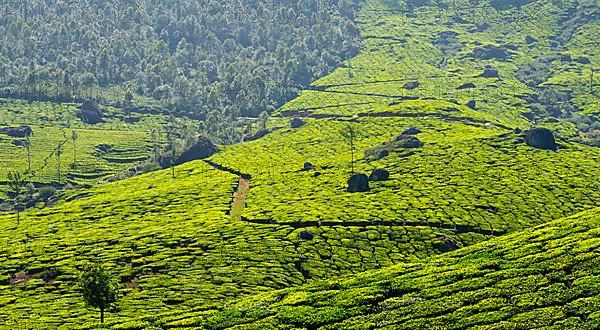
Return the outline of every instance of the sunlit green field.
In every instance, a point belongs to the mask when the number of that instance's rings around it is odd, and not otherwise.
[[[94,125],[84,124],[76,115],[80,104],[58,104],[9,100],[0,100],[0,127],[17,127],[21,125],[29,125],[33,131],[31,138],[30,157],[32,175],[28,180],[41,184],[55,182],[63,184],[69,182],[76,184],[85,183],[95,183],[130,167],[150,157],[153,146],[158,142],[149,136],[152,130],[161,130],[168,118],[160,115],[125,114],[123,110],[109,107],[103,107],[105,122]],[[24,142],[23,138],[15,138],[0,134],[0,181],[4,181],[9,171],[26,172],[29,168],[26,147],[14,143]],[[99,147],[103,145],[110,146],[110,151],[105,152]],[[73,131],[77,136],[73,142]]]
[[[466,10],[467,1],[447,2],[447,11],[424,5],[410,13],[396,10],[389,1],[367,0],[358,19],[364,45],[360,54],[277,111],[269,121],[270,134],[258,140],[229,146],[206,161],[195,161],[175,168],[175,179],[168,170],[153,172],[118,182],[67,192],[56,206],[26,210],[18,228],[15,214],[0,214],[0,323],[9,328],[96,328],[98,312],[85,308],[75,281],[81,264],[96,261],[108,264],[124,290],[117,309],[108,313],[108,327],[139,330],[152,325],[162,328],[247,329],[501,328],[536,328],[577,329],[598,327],[597,302],[597,240],[600,163],[599,149],[579,143],[579,132],[574,124],[558,117],[534,122],[526,118],[533,89],[516,79],[520,65],[555,52],[588,57],[592,64],[555,60],[546,83],[572,92],[572,101],[580,112],[598,116],[598,96],[585,85],[587,71],[600,63],[598,47],[593,38],[597,22],[578,25],[569,41],[557,49],[549,44],[566,15],[591,1],[535,1],[505,10],[496,10],[485,1],[473,12]],[[32,125],[32,163],[39,183],[59,180],[54,147],[77,130],[77,167],[73,169],[72,141],[65,143],[60,170],[73,182],[94,183],[149,156],[153,142],[149,132],[167,120],[160,116],[142,116],[136,124],[128,124],[117,108],[108,122],[92,127],[80,124],[75,117],[76,105],[36,104],[37,112],[16,101],[0,103],[0,117],[9,125]],[[390,171],[388,181],[371,182],[368,193],[346,192],[352,166],[351,146],[341,133],[350,124],[356,129],[354,171],[369,175],[375,167]],[[365,151],[392,141],[409,127],[419,128],[420,149],[397,148],[378,161],[365,156]],[[26,166],[25,150],[0,135],[0,182],[9,170]],[[559,145],[557,152],[537,149],[524,143],[525,131],[535,124],[553,130]],[[501,46],[510,55],[505,59],[475,59],[472,52],[485,45]],[[251,178],[245,200],[236,202],[234,217],[230,214],[240,175]],[[432,41],[443,31],[456,36],[454,49],[441,48]],[[488,64],[499,71],[500,78],[478,78]],[[100,144],[113,144],[114,153],[97,154]],[[301,118],[306,124],[299,128],[290,128],[291,118]],[[477,30],[472,16],[490,26]],[[315,170],[302,171],[305,161],[314,164]],[[415,89],[405,88],[406,82],[419,82]],[[457,89],[471,82],[475,88]],[[48,124],[36,113],[45,113]],[[528,35],[539,41],[525,42]]]

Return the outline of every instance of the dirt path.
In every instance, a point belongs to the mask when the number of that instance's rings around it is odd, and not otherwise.
[[[230,210],[230,214],[233,218],[237,220],[241,220],[242,212],[246,205],[246,200],[248,192],[250,188],[250,179],[240,176],[238,186],[236,190],[233,194],[232,202]]]

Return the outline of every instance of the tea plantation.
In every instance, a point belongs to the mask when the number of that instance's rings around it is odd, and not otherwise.
[[[85,123],[76,115],[81,104],[60,104],[0,99],[0,128],[28,125],[34,131],[30,137],[31,181],[40,185],[53,183],[58,184],[92,184],[133,166],[151,157],[153,148],[164,141],[164,126],[169,120],[168,116],[152,114],[130,114],[121,109],[106,106],[101,108],[104,115],[103,122],[93,125]],[[24,145],[25,139],[0,133],[0,182],[4,182],[6,176],[9,171],[25,172],[29,169],[27,150]],[[162,135],[150,136],[152,131],[162,132]],[[188,118],[180,121],[194,123]],[[57,155],[60,146],[60,164]],[[73,141],[73,132],[77,135]]]
[[[600,209],[595,209],[584,213],[465,248],[451,253],[414,263],[403,263],[380,270],[363,273],[353,277],[316,282],[311,285],[272,292],[233,302],[216,310],[201,309],[183,313],[171,313],[125,324],[115,324],[113,329],[140,328],[153,325],[170,329],[194,328],[203,329],[470,329],[592,329],[600,327],[600,297],[598,288],[600,267],[599,246]]]
[[[98,313],[85,307],[75,280],[83,264],[96,261],[106,264],[122,285],[118,307],[108,313],[106,326],[118,329],[194,328],[203,329],[302,329],[541,328],[598,328],[598,232],[600,225],[600,153],[594,143],[600,118],[598,88],[592,74],[600,62],[596,34],[600,9],[598,1],[468,1],[407,2],[367,0],[357,18],[364,43],[361,52],[336,71],[320,79],[270,117],[265,137],[225,147],[210,158],[176,166],[174,179],[170,170],[152,172],[116,182],[65,191],[56,206],[31,208],[23,213],[18,227],[15,214],[0,214],[0,323],[7,328],[97,328]],[[9,123],[33,126],[34,166],[42,168],[54,144],[78,130],[78,167],[63,169],[74,182],[93,183],[148,156],[154,143],[148,133],[170,119],[152,114],[129,124],[120,109],[108,108],[113,119],[93,128],[75,122],[75,105],[38,104],[49,119],[42,119],[24,103],[6,101],[0,105],[2,118],[15,118]],[[25,164],[24,153],[5,138],[0,141],[1,173]],[[371,180],[364,192],[348,192],[348,180],[353,172],[369,175],[376,169],[388,174],[383,180]],[[535,126],[550,129],[558,143],[550,151],[532,145],[528,132]],[[53,182],[57,163],[39,172],[40,181]],[[100,144],[110,144],[115,154],[97,153]]]

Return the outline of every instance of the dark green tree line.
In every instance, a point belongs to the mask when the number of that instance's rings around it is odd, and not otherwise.
[[[184,0],[95,1],[76,2],[68,0],[45,1],[41,0],[23,1],[7,0],[0,9],[0,96],[68,101],[74,98],[103,98],[126,105],[132,101],[158,103],[166,111],[180,115],[193,115],[202,119],[218,109],[219,121],[232,120],[237,117],[256,117],[263,111],[272,111],[293,97],[316,78],[329,72],[357,52],[357,31],[352,21],[358,9],[357,0],[248,1]]]

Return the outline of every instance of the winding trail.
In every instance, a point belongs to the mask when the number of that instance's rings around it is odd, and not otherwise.
[[[242,212],[246,205],[246,199],[248,192],[250,188],[250,179],[240,176],[237,189],[233,193],[232,203],[230,208],[229,213],[234,219],[238,220],[242,220]]]

